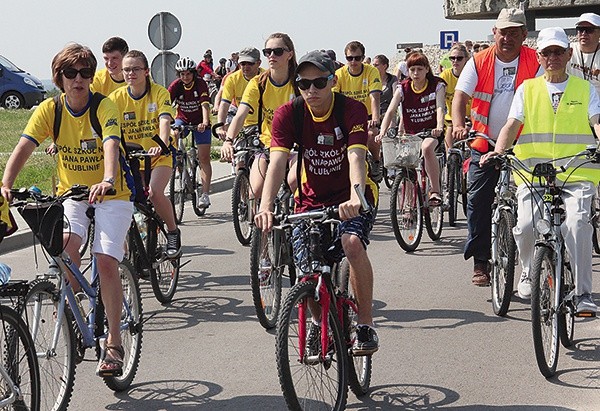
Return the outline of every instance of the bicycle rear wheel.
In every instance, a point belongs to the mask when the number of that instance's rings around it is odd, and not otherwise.
[[[289,409],[294,410],[322,409],[331,410],[344,410],[347,399],[347,353],[340,325],[333,304],[328,316],[328,352],[309,357],[305,350],[303,358],[300,358],[300,344],[306,344],[306,340],[301,342],[300,333],[308,331],[311,321],[308,306],[319,307],[318,302],[314,300],[316,288],[316,282],[302,282],[295,285],[288,293],[277,324],[276,341],[276,349],[278,373],[282,391]],[[299,313],[301,309],[306,314],[304,320],[299,320]]]
[[[173,168],[169,186],[169,196],[174,212],[177,225],[182,222],[186,192],[187,191],[185,183],[187,178],[190,178],[187,174],[187,161],[183,156],[181,160],[177,160]]]
[[[512,230],[515,225],[515,216],[510,212],[506,210],[501,210],[500,212],[496,230],[496,237],[492,239],[492,260],[491,282],[492,304],[494,313],[499,316],[503,316],[507,313],[510,303],[513,291],[516,254],[516,244],[513,235]]]
[[[594,250],[596,254],[600,254],[600,184],[596,188],[596,193],[593,199],[592,203],[591,218],[593,230],[592,242]]]
[[[574,276],[571,270],[571,266],[569,261],[564,260],[562,280],[562,290],[563,303],[558,318],[558,322],[559,334],[562,345],[566,348],[571,347],[573,343],[575,323],[575,307],[572,299],[566,301],[565,297],[573,291],[575,287],[574,280]]]
[[[449,225],[453,227],[456,225],[458,209],[458,202],[461,191],[461,181],[460,156],[457,154],[450,154],[448,158],[447,167],[447,178],[448,212]]]
[[[367,394],[369,390],[372,372],[372,355],[362,356],[354,356],[351,349],[356,335],[356,328],[358,324],[358,313],[355,308],[357,303],[349,280],[350,272],[350,267],[347,259],[345,257],[338,266],[337,286],[339,291],[343,297],[349,300],[351,304],[343,304],[343,313],[342,317],[343,321],[343,333],[347,343],[348,361],[348,380],[350,388],[357,397]]]
[[[16,311],[9,307],[0,305],[0,320],[2,327],[0,334],[0,345],[3,356],[1,365],[7,373],[11,381],[3,379],[0,385],[0,398],[8,398],[12,393],[11,384],[17,387],[22,397],[17,399],[6,409],[23,410],[40,410],[40,378],[36,351],[33,340],[25,323]]]
[[[250,262],[250,268],[251,284],[253,301],[258,319],[261,325],[266,329],[270,329],[276,326],[281,304],[282,282],[282,273],[285,266],[277,265],[275,254],[277,251],[281,256],[281,251],[274,249],[275,245],[275,236],[279,234],[272,230],[268,234],[257,228],[253,228],[252,232]]]
[[[401,248],[408,252],[415,251],[421,240],[423,229],[423,217],[422,212],[420,190],[414,179],[409,176],[409,172],[414,174],[414,170],[409,171],[405,170],[399,170],[392,185],[390,201],[390,209],[392,225],[395,237]]]
[[[553,260],[553,250],[545,246],[538,246],[535,251],[532,275],[531,314],[533,338],[536,360],[540,371],[547,379],[555,374],[558,360],[559,345],[557,303],[555,299],[556,275]]]
[[[177,288],[180,269],[180,257],[175,259],[169,259],[166,254],[167,246],[166,230],[162,224],[157,224],[157,222],[152,220],[148,225],[148,253],[152,261],[152,267],[150,277],[152,288],[155,296],[160,303],[167,303],[171,302],[175,294]]]
[[[243,245],[247,245],[251,242],[252,226],[249,220],[251,203],[249,198],[250,186],[249,178],[245,170],[239,170],[234,181],[232,191],[232,211],[234,228],[237,239]]]
[[[57,317],[56,315],[60,298],[58,291],[53,283],[47,280],[34,280],[31,284],[30,289],[25,299],[22,315],[29,325],[37,354],[41,384],[40,389],[40,397],[41,401],[40,410],[67,410],[72,395],[75,378],[75,338],[72,326],[72,315],[68,307],[65,307],[65,315],[60,326],[56,349],[52,352],[52,346]]]

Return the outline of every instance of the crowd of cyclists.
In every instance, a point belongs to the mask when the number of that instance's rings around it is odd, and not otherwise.
[[[481,138],[472,143],[468,175],[467,236],[464,259],[474,258],[472,284],[485,287],[490,283],[491,207],[499,170],[484,165],[489,158],[504,152],[521,132],[517,145],[524,160],[571,154],[600,133],[600,52],[600,15],[585,13],[576,21],[577,39],[571,44],[562,28],[540,30],[536,49],[523,45],[527,35],[525,14],[519,9],[502,9],[492,30],[494,41],[490,48],[477,51],[473,44],[454,43],[447,56],[451,65],[436,75],[428,57],[421,51],[409,49],[404,60],[390,74],[390,60],[383,54],[375,55],[369,65],[363,43],[351,41],[344,48],[345,65],[337,61],[333,50],[316,50],[299,57],[291,39],[286,33],[269,34],[261,50],[247,45],[213,67],[212,51],[207,50],[199,63],[185,56],[176,63],[177,79],[166,88],[152,81],[146,56],[118,37],[109,38],[101,48],[105,67],[97,71],[97,59],[88,47],[74,43],[63,48],[52,60],[53,81],[61,91],[62,121],[60,136],[54,132],[56,99],[47,99],[34,111],[3,172],[1,194],[10,201],[14,181],[36,147],[51,137],[56,148],[59,196],[75,183],[90,186],[89,206],[96,208],[93,252],[97,259],[109,329],[118,329],[121,299],[117,265],[123,256],[123,242],[132,217],[132,197],[137,189],[123,153],[125,143],[139,143],[152,157],[148,196],[167,228],[167,256],[180,257],[182,240],[166,190],[173,169],[172,124],[196,126],[192,133],[201,169],[202,193],[198,201],[202,207],[210,207],[211,163],[211,115],[216,116],[216,134],[222,141],[221,160],[232,161],[235,139],[244,128],[259,125],[261,143],[268,151],[259,154],[250,171],[251,196],[261,200],[255,220],[256,228],[267,231],[273,228],[273,201],[284,177],[296,195],[296,212],[338,205],[341,221],[338,234],[350,267],[350,277],[359,307],[359,326],[353,349],[356,355],[371,355],[380,348],[372,311],[374,273],[366,250],[375,214],[362,212],[358,195],[352,188],[357,184],[371,206],[377,206],[383,170],[381,139],[391,128],[410,135],[429,129],[432,137],[424,139],[421,146],[426,171],[432,183],[427,199],[428,207],[443,207],[444,197],[436,151],[467,137],[468,129],[465,119],[470,117],[473,129],[499,142],[494,148]],[[571,260],[576,262],[577,311],[596,312],[591,285],[591,199],[599,180],[596,167],[578,171],[579,179],[566,206],[565,237]],[[518,241],[522,272],[518,287],[519,296],[527,298],[531,295],[530,265],[533,233],[531,214],[519,212],[514,234]],[[65,217],[70,224],[64,238],[65,250],[79,263],[77,249],[86,238],[89,221],[84,212],[89,205],[66,200]],[[104,376],[121,368],[123,353],[118,332],[109,334],[99,368]],[[518,190],[520,210],[534,210],[533,200]],[[208,82],[218,81],[218,92],[212,102]],[[153,139],[157,135],[170,150],[166,154]],[[294,104],[304,107],[298,125]],[[100,122],[101,133],[94,129],[94,118]],[[101,103],[91,105],[95,94]],[[193,244],[192,237],[182,243]]]

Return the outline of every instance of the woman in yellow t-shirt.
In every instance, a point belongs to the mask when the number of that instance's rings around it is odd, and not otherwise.
[[[105,98],[98,104],[97,115],[103,131],[101,139],[92,128],[90,118],[91,85],[98,62],[89,48],[72,42],[58,53],[52,61],[53,81],[62,92],[60,98],[63,106],[59,136],[54,135],[55,104],[53,98],[46,99],[34,112],[8,161],[2,180],[1,194],[10,200],[10,191],[17,176],[36,147],[50,136],[57,142],[57,173],[59,178],[58,195],[62,194],[74,184],[84,184],[91,188],[89,202],[68,199],[63,203],[65,221],[69,223],[63,235],[65,250],[76,265],[80,265],[79,249],[86,236],[90,222],[85,213],[90,206],[95,207],[95,233],[92,250],[95,256],[102,289],[102,300],[105,306],[109,330],[105,348],[105,356],[101,359],[97,373],[102,376],[117,375],[122,368],[124,355],[120,333],[120,324],[123,295],[118,266],[124,254],[124,242],[132,217],[133,206],[130,201],[131,191],[125,182],[124,174],[119,165],[120,125],[118,112],[113,102]],[[106,195],[109,189],[115,189],[115,195]]]
[[[259,127],[261,131],[260,138],[265,147],[270,147],[272,121],[275,110],[288,101],[293,99],[298,93],[294,84],[294,77],[297,64],[293,42],[287,34],[281,33],[274,33],[269,36],[265,43],[263,54],[267,59],[269,68],[249,81],[243,95],[236,114],[228,128],[226,138],[221,150],[222,160],[231,161],[233,154],[233,141],[240,131],[248,114],[258,110]],[[262,155],[255,159],[250,173],[251,197],[256,199],[260,198],[268,164],[266,155]]]
[[[170,148],[170,126],[175,116],[175,109],[171,104],[170,94],[165,88],[151,81],[149,75],[149,68],[146,56],[138,50],[131,50],[123,57],[123,71],[127,86],[116,90],[108,97],[116,103],[121,118],[124,141],[140,144],[152,157],[152,172],[149,184],[149,197],[157,212],[167,226],[167,248],[166,253],[169,258],[178,258],[181,254],[180,232],[177,227],[172,205],[164,192],[171,176],[174,158],[172,149],[168,154],[163,155],[160,146],[151,138],[158,135],[165,145]]]

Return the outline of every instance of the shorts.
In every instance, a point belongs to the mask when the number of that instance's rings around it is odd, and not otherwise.
[[[98,253],[108,255],[120,262],[123,258],[125,250],[124,246],[126,235],[130,226],[133,213],[133,203],[121,200],[109,200],[104,202],[91,205],[84,201],[76,201],[68,199],[63,203],[65,224],[64,232],[75,234],[82,238],[83,243],[87,240],[87,235],[90,221],[86,214],[87,209],[92,206],[95,210],[95,226],[93,244],[91,249],[94,254]]]
[[[192,133],[194,140],[195,144],[211,144],[211,130],[209,126],[204,132],[200,132],[195,130]],[[174,125],[186,125],[189,124],[180,119],[175,119]],[[183,135],[186,136],[189,134],[190,130],[184,130]]]
[[[369,235],[373,227],[375,216],[371,211],[370,213],[362,214],[356,217],[349,220],[343,221],[338,225],[338,235],[341,239],[342,234],[346,234],[355,235],[359,237],[365,249],[370,242]]]

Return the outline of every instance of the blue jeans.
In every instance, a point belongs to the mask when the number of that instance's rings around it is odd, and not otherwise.
[[[468,190],[467,213],[468,235],[464,250],[464,258],[467,260],[472,257],[476,260],[487,261],[491,256],[491,232],[492,206],[495,195],[495,190],[499,177],[500,172],[496,167],[487,165],[482,168],[479,164],[482,153],[472,149],[471,152],[471,160],[468,171]]]

